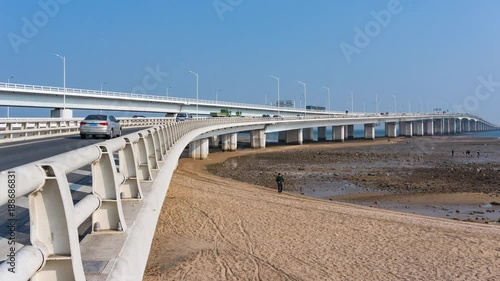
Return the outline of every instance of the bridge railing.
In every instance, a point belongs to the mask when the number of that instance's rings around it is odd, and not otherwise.
[[[7,204],[8,210],[15,216],[15,199],[28,195],[30,220],[30,240],[32,245],[24,246],[0,264],[0,280],[26,280],[30,278],[34,280],[85,280],[77,229],[87,218],[91,217],[91,234],[122,234],[128,229],[124,219],[122,203],[124,199],[143,200],[144,196],[141,186],[144,182],[154,180],[152,170],[160,170],[164,163],[169,163],[171,169],[165,172],[173,173],[172,161],[176,161],[180,155],[171,155],[176,159],[169,158],[169,154],[181,138],[196,129],[222,124],[256,122],[251,118],[214,118],[210,119],[172,123],[164,120],[165,124],[156,126],[118,138],[82,148],[11,169],[0,173],[0,183],[7,183],[7,192],[0,192],[0,206]],[[92,192],[74,205],[68,182],[67,174],[87,165],[91,165],[92,181]],[[16,274],[9,273],[10,258],[15,256]],[[168,188],[168,182],[162,182],[164,189]],[[119,156],[116,164],[114,153]]]
[[[73,118],[69,119],[57,118],[19,118],[15,119],[0,119],[0,143],[32,139],[39,138],[43,138],[75,134],[79,132],[80,121],[84,119],[80,118]],[[123,128],[140,127],[153,126],[162,124],[175,122],[175,118],[118,118]]]

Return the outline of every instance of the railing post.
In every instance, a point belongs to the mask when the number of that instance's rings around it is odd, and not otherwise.
[[[125,147],[118,152],[119,158],[119,169],[120,173],[124,176],[125,180],[120,186],[120,195],[122,199],[137,199],[141,200],[143,197],[142,191],[140,183],[138,176],[138,163],[134,148],[132,143],[129,138],[125,137]]]
[[[147,147],[148,159],[149,162],[151,166],[151,169],[159,169],[159,166],[157,161],[158,157],[156,155],[156,150],[154,140],[154,130],[148,129],[148,134],[145,138],[145,142]]]
[[[116,169],[115,161],[113,155],[113,151],[110,151],[106,145],[99,145],[100,157],[92,163],[92,192],[100,198],[101,204],[97,210],[92,215],[92,233],[103,231],[107,233],[121,232],[126,230],[126,225],[123,214],[122,206],[119,189],[119,185],[118,181],[124,179],[119,179]]]
[[[153,176],[151,172],[151,166],[148,160],[148,150],[146,142],[146,139],[143,133],[138,133],[139,137],[139,140],[134,144],[135,146],[138,157],[138,175],[137,173],[138,180],[143,181],[151,181],[153,180]]]
[[[153,130],[153,142],[155,147],[155,151],[156,157],[157,162],[164,162],[163,155],[162,143],[162,139],[160,135],[160,132],[158,127],[154,127]],[[159,165],[161,163],[158,163],[158,167]]]
[[[41,164],[37,166],[44,171],[45,178],[45,182],[28,196],[29,200],[30,220],[30,238],[32,245],[40,249],[44,257],[44,262],[42,266],[38,271],[31,279],[32,281],[53,280],[85,280],[81,256],[77,226],[74,220],[75,212],[71,193],[67,179],[66,174],[53,166]]]

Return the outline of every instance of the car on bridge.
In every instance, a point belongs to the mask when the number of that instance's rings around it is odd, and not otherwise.
[[[176,120],[177,122],[181,121],[185,121],[190,120],[192,119],[192,115],[190,113],[184,112],[178,112],[176,116]]]
[[[89,135],[95,138],[98,136],[104,136],[109,139],[110,139],[116,136],[121,136],[122,130],[121,124],[119,122],[114,116],[110,115],[88,115],[84,120],[80,122],[80,135],[82,139],[86,139]]]

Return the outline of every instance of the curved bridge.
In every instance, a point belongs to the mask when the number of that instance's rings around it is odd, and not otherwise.
[[[326,126],[332,126],[332,141],[342,141],[354,137],[354,125],[364,125],[364,139],[375,139],[375,125],[384,122],[387,137],[397,137],[398,125],[400,134],[408,137],[421,135],[452,134],[469,131],[495,130],[499,128],[475,116],[459,114],[381,115],[372,114],[355,116],[271,118],[214,118],[174,123],[168,122],[115,139],[102,142],[1,172],[0,177],[1,190],[0,203],[6,210],[7,217],[1,219],[10,227],[10,232],[2,238],[4,243],[0,250],[4,260],[0,265],[0,280],[125,280],[141,280],[146,264],[157,221],[172,175],[185,148],[189,144],[189,157],[206,160],[210,146],[218,146],[220,137],[222,149],[227,151],[236,150],[237,132],[250,132],[252,149],[265,148],[267,133],[278,132],[280,143],[297,144],[314,140],[313,129],[317,127],[317,141],[326,140]],[[27,198],[29,213],[29,241],[24,245],[16,244],[16,226],[20,223],[17,202]],[[71,190],[68,174],[90,165],[91,187],[77,196]],[[84,228],[83,234],[78,229]]]

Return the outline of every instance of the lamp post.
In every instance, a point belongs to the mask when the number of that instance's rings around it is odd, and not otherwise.
[[[302,85],[303,85],[304,89],[304,107],[305,109],[304,116],[306,116],[307,108],[307,104],[306,106],[307,102],[307,94],[306,83],[299,81],[297,82]]]
[[[63,63],[63,86],[64,90],[63,97],[63,110],[67,109],[66,108],[65,96],[66,90],[66,57],[64,56],[58,55],[60,54],[54,54],[58,57],[62,59]]]
[[[323,88],[327,90],[328,94],[328,108],[329,118],[331,113],[330,98],[330,88],[325,86]]]
[[[100,92],[102,96],[103,89],[103,85],[106,85],[107,83],[107,81],[106,81],[102,83],[101,82],[100,88]]]
[[[7,118],[10,118],[10,106],[7,106]],[[15,76],[10,76],[8,79],[8,84],[10,84],[10,80],[15,78],[13,77]]]
[[[166,89],[166,96],[168,99],[169,95],[169,89],[171,88],[170,84]]]
[[[394,99],[394,113],[396,114],[397,113],[397,109],[396,96],[394,95],[392,95]]]
[[[273,75],[271,75],[269,76],[277,80],[277,110],[279,116],[280,114],[280,82],[279,78]]]
[[[351,93],[351,113],[355,112],[354,111],[353,106],[353,93],[352,89],[349,89],[349,90]]]
[[[221,91],[222,93],[222,89],[218,89],[220,90],[216,91],[216,103],[218,103],[218,96]]]
[[[198,73],[192,71],[188,71],[196,77],[196,117],[198,118],[199,111],[198,104],[198,92],[199,86],[198,81],[199,83],[199,77]]]

